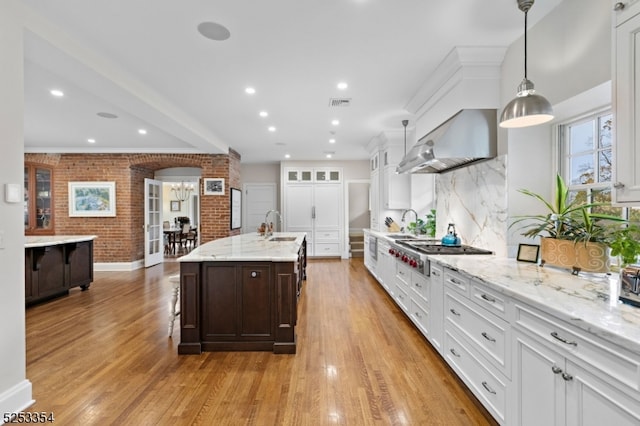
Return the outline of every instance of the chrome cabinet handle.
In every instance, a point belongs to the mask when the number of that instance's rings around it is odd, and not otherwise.
[[[456,310],[452,308],[451,307],[450,312],[453,314],[457,316],[461,316],[461,314],[456,311],[454,311]]]
[[[566,381],[571,381],[573,378],[573,376],[567,373],[562,373],[562,378]]]
[[[625,187],[625,184],[621,182],[617,182],[613,184],[613,187],[616,189],[621,189]]]
[[[483,294],[482,293],[481,298],[489,302],[494,303],[496,302],[496,299],[489,296],[485,294]]]
[[[413,284],[418,288],[422,288],[422,285],[416,282],[416,283]]]
[[[486,381],[483,381],[482,384],[485,389],[490,393],[495,395],[496,393],[496,391],[495,391],[489,387]]]
[[[315,206],[312,206],[312,219],[315,219],[316,217],[315,210]]]
[[[438,271],[434,270],[432,270],[431,273],[434,277],[435,276],[439,277],[440,275],[440,273]]]
[[[569,341],[562,337],[558,335],[558,333],[554,331],[549,334],[556,339],[566,344],[571,345],[577,347],[577,342],[573,341]]]
[[[492,337],[485,332],[481,332],[482,336],[489,341],[494,342],[496,342],[496,339]]]
[[[622,2],[617,2],[614,6],[614,11],[619,11],[624,9],[625,8],[625,4]]]
[[[420,313],[416,311],[415,314],[415,316],[421,319],[422,317]]]
[[[563,370],[555,365],[551,367],[553,373],[556,374],[562,373]]]
[[[460,355],[452,348],[451,347],[450,351],[453,355],[459,358],[460,358]]]

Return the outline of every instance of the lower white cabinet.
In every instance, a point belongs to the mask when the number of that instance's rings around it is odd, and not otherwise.
[[[533,308],[516,302],[515,313],[513,347],[515,374],[513,378],[514,396],[514,425],[640,425],[640,359],[627,351],[602,341],[596,336],[584,332]]]
[[[487,283],[471,278],[462,271],[454,270],[432,261],[425,277],[390,256],[384,243],[378,254],[376,277],[401,309],[423,334],[494,418],[502,425],[598,425],[624,426],[640,425],[640,355],[612,343],[529,305],[517,298],[506,295]]]
[[[628,426],[640,424],[640,403],[637,392],[630,389],[626,392],[616,388],[610,384],[610,379],[606,380],[593,373],[593,366],[585,367],[571,360],[561,353],[550,348],[545,343],[522,332],[514,331],[514,353],[516,374],[513,381],[515,400],[513,404],[513,424],[527,426],[550,425],[603,425]]]

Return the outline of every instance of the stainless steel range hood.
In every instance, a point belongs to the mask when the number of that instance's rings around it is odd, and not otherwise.
[[[396,173],[440,173],[464,166],[475,162],[497,157],[497,109],[465,109],[457,113],[431,132],[421,138],[405,156],[396,169]]]

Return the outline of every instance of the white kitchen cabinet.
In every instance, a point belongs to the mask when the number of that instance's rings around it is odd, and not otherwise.
[[[378,159],[380,154],[376,153],[371,158],[370,163],[371,171],[370,178],[369,197],[370,225],[371,229],[378,231],[381,231],[380,208],[380,176]]]
[[[379,238],[377,244],[378,251],[377,258],[377,279],[390,296],[394,298],[395,288],[395,265],[396,261],[394,256],[393,258],[389,252],[390,244],[383,238]]]
[[[382,164],[381,168],[382,172],[382,204],[384,209],[393,210],[402,210],[411,208],[411,178],[410,174],[397,174],[396,171],[397,164],[401,161],[403,154],[399,146],[392,146],[385,149],[382,153]]]
[[[412,272],[410,268],[402,263],[396,262],[395,289],[394,298],[399,307],[408,315],[410,304],[410,299],[409,294],[410,288],[411,274]]]
[[[444,271],[441,266],[431,261],[430,267],[429,286],[430,300],[429,333],[428,339],[436,350],[442,355],[443,353],[444,331]]]
[[[292,169],[290,168],[285,170],[285,178],[287,183],[307,182],[308,183],[313,181],[313,169]]]
[[[575,329],[570,325],[526,305],[516,303],[513,344],[514,370],[513,384],[514,388],[513,423],[521,425],[636,425],[640,424],[640,394],[638,390],[640,383],[640,360],[621,348],[613,347],[594,336]]]
[[[314,169],[314,178],[315,182],[324,182],[337,183],[342,181],[342,174],[341,170],[333,168],[328,168],[324,169]]]
[[[411,275],[410,288],[411,286],[410,297],[409,317],[427,339],[429,336],[429,311],[430,289],[430,282],[427,276],[412,270]]]
[[[343,190],[341,183],[306,183],[297,182],[284,184],[284,204],[283,219],[285,223],[285,230],[293,232],[307,232],[307,256],[342,256],[342,243]]]
[[[634,205],[640,204],[640,60],[640,5],[638,1],[626,1],[624,9],[614,12],[615,27],[614,32],[614,62],[613,71],[614,93],[614,125],[615,133],[612,199],[615,203]]]

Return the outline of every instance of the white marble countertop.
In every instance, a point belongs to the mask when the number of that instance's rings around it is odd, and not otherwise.
[[[243,234],[211,241],[199,246],[186,255],[178,258],[179,262],[227,261],[258,261],[289,262],[298,260],[298,251],[307,233],[301,232],[276,232],[271,236],[267,237],[258,235],[257,233]],[[273,241],[274,238],[293,238],[289,241]]]
[[[52,236],[25,236],[25,242],[24,247],[27,248],[40,247],[56,245],[69,243],[89,241],[98,238],[94,235],[54,235]]]
[[[640,354],[640,308],[621,303],[619,299],[618,275],[580,273],[578,276],[571,275],[570,271],[550,266],[541,267],[533,263],[520,262],[514,259],[485,255],[435,255],[428,256],[431,261],[456,270],[466,277],[477,280],[494,290],[512,298],[519,300],[582,329],[627,349]],[[366,230],[373,235],[393,240],[388,233]]]

